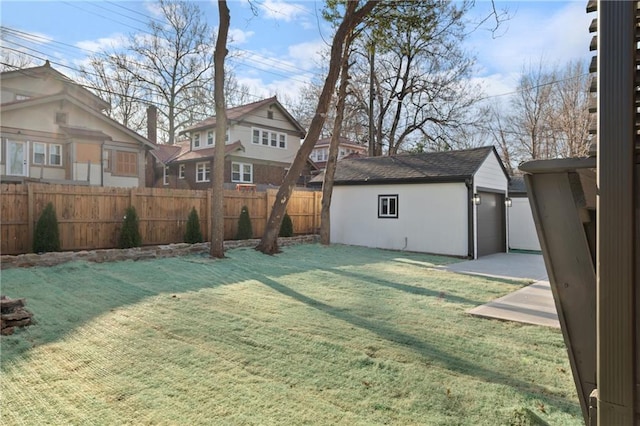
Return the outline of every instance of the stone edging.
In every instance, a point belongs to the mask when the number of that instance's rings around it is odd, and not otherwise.
[[[208,242],[195,244],[181,243],[125,249],[104,249],[88,251],[66,252],[53,252],[38,254],[32,253],[17,255],[0,255],[0,269],[7,269],[19,267],[46,266],[52,266],[72,261],[86,261],[99,263],[126,260],[133,260],[152,259],[181,256],[197,253],[208,253],[210,245]],[[319,240],[318,235],[305,235],[296,237],[284,238],[278,238],[278,243],[280,247],[298,244],[314,243]],[[225,250],[242,247],[256,247],[260,239],[251,239],[249,240],[232,240],[224,242]]]

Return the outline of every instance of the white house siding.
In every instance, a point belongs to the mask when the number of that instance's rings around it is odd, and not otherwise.
[[[403,250],[459,256],[467,256],[468,229],[467,210],[467,189],[463,183],[444,183],[440,184],[414,184],[334,186],[331,207],[331,240],[336,243],[399,250]],[[378,195],[394,195],[398,194],[398,219],[378,218]]]
[[[483,188],[502,192],[506,194],[508,185],[508,181],[506,176],[495,155],[491,153],[482,164],[474,176],[474,180],[475,188]]]
[[[527,197],[512,197],[512,207],[507,209],[508,217],[509,239],[509,248],[523,250],[541,250],[529,201]]]

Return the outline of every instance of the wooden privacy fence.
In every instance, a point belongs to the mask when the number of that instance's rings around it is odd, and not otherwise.
[[[56,212],[59,227],[62,250],[68,251],[112,248],[116,248],[126,208],[131,205],[135,207],[138,215],[143,245],[156,245],[183,242],[189,213],[194,206],[199,214],[201,229],[206,241],[210,241],[212,190],[184,190],[157,188],[111,188],[84,186],[27,183],[23,184],[1,184],[0,221],[0,254],[21,254],[31,252],[35,225],[46,205],[52,202]],[[225,200],[225,239],[235,239],[238,217],[243,206],[247,206],[251,216],[254,238],[260,238],[265,230],[266,222],[276,195],[275,189],[264,192],[242,192],[226,190],[224,194]],[[294,191],[288,205],[287,211],[293,221],[295,234],[312,234],[318,231],[320,224],[321,193],[314,191]]]

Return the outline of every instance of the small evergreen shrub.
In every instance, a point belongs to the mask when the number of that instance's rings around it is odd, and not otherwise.
[[[127,248],[138,247],[142,245],[142,240],[139,228],[139,222],[135,207],[129,206],[126,211],[120,236],[118,248]]]
[[[55,210],[51,202],[46,205],[46,206],[38,220],[34,232],[33,253],[52,252],[60,251],[61,246],[60,241],[58,224]]]
[[[238,228],[236,238],[237,240],[251,239],[253,236],[252,226],[247,206],[243,206],[239,217],[238,224]]]
[[[189,215],[188,220],[186,225],[185,242],[190,244],[199,243],[203,242],[203,236],[200,228],[199,217],[195,207],[193,207]]]
[[[281,225],[279,232],[279,237],[292,237],[294,232],[293,225],[292,221],[288,213],[285,213]]]

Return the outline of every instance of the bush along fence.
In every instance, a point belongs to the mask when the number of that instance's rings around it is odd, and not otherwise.
[[[0,184],[0,254],[5,255],[32,253],[36,224],[49,202],[53,206],[57,219],[61,251],[72,251],[117,248],[119,244],[125,216],[129,207],[135,208],[142,246],[184,243],[190,214],[194,208],[200,221],[200,228],[205,242],[210,241],[212,190],[199,191],[156,188],[122,188],[26,183],[24,184]],[[224,194],[225,200],[225,240],[232,240],[237,237],[239,216],[243,207],[247,208],[251,218],[253,238],[261,238],[276,195],[275,189],[264,192],[243,192],[226,190]],[[286,210],[294,223],[294,235],[308,235],[317,233],[320,226],[321,193],[316,191],[294,191]]]

